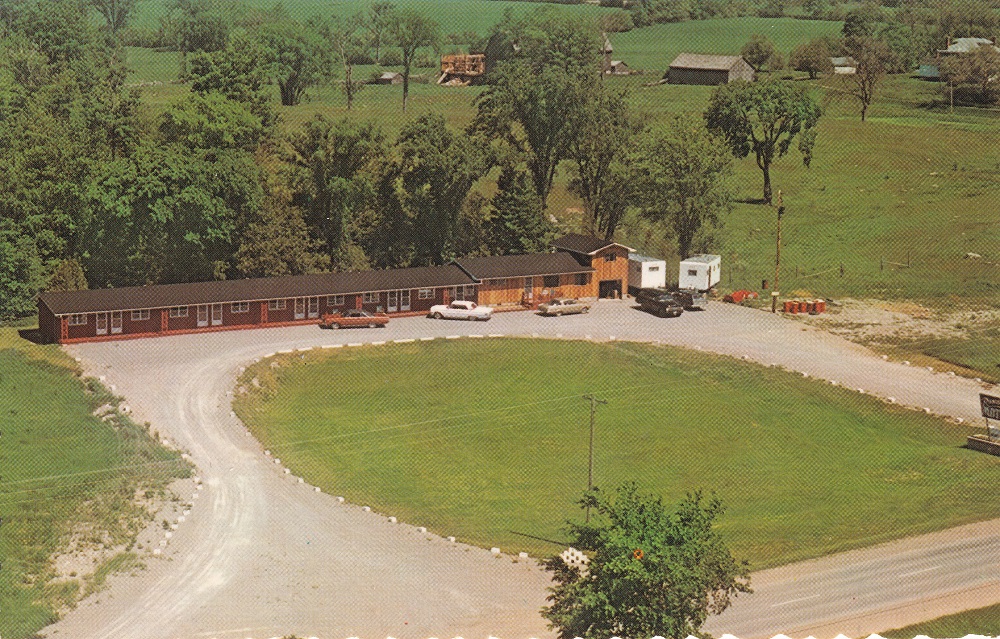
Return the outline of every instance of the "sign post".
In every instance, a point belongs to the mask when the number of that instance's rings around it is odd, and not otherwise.
[[[1000,397],[980,393],[980,401],[982,414],[986,420],[987,434],[987,438],[991,441],[993,440],[990,419],[1000,422]]]

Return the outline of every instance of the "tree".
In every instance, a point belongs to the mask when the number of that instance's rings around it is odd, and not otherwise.
[[[852,96],[859,102],[861,109],[861,121],[865,122],[867,111],[874,99],[878,89],[887,72],[887,66],[892,55],[888,47],[883,43],[872,38],[864,37],[847,39],[847,50],[855,61],[855,73],[842,76],[843,90],[845,94]]]
[[[473,140],[464,134],[457,134],[447,128],[442,115],[425,115],[404,126],[397,141],[398,152],[401,158],[397,168],[397,193],[403,210],[411,222],[415,261],[419,264],[444,264],[452,254],[456,239],[455,234],[463,204],[474,182],[481,176],[484,169],[481,152]]]
[[[318,241],[333,265],[344,265],[347,247],[358,243],[355,230],[359,216],[374,205],[377,176],[386,155],[385,142],[382,133],[372,124],[355,124],[345,119],[334,122],[322,116],[318,116],[306,124],[303,130],[289,138],[294,153],[291,159],[295,172],[293,180],[294,204],[301,207],[313,238]]]
[[[817,19],[822,19],[825,15],[829,7],[827,0],[803,0],[802,7],[803,9],[810,18]]]
[[[427,46],[437,46],[440,35],[440,31],[438,23],[413,10],[406,9],[395,14],[390,29],[394,44],[400,48],[402,54],[403,100],[403,109],[405,113],[408,98],[410,73],[414,62],[417,49]]]
[[[879,4],[872,2],[866,2],[859,6],[849,11],[845,17],[842,29],[842,35],[846,38],[862,38],[875,36],[881,23],[885,20],[885,15]]]
[[[753,152],[758,166],[763,174],[763,202],[769,204],[772,198],[770,168],[773,161],[787,153],[796,136],[815,127],[821,115],[821,110],[815,99],[808,94],[805,89],[787,81],[771,80],[752,83],[738,81],[717,87],[712,93],[705,117],[708,128],[724,137],[734,155],[741,159]],[[811,146],[808,150],[811,158]]]
[[[48,274],[45,290],[50,292],[57,291],[64,291],[87,290],[88,284],[82,266],[78,260],[74,258],[61,260],[55,264]]]
[[[789,66],[798,71],[808,72],[811,79],[817,78],[821,73],[833,73],[833,65],[831,61],[831,53],[825,38],[816,38],[793,49],[789,58]]]
[[[356,60],[364,58],[368,51],[368,44],[362,33],[364,26],[364,16],[360,13],[346,19],[337,19],[323,24],[320,32],[329,43],[335,55],[339,60],[344,70],[344,77],[341,83],[341,88],[345,95],[347,102],[347,111],[351,110],[355,94],[363,88],[365,84],[363,80],[358,80],[353,77],[353,66]]]
[[[552,603],[541,612],[562,639],[581,637],[588,639],[612,637],[636,638],[655,636],[675,637],[698,636],[707,616],[723,612],[738,593],[750,593],[748,565],[734,558],[714,526],[724,511],[719,499],[704,499],[699,491],[689,495],[670,513],[660,498],[640,493],[635,483],[626,483],[609,496],[596,490],[586,495],[580,504],[593,508],[597,515],[588,524],[570,523],[569,530],[573,546],[586,552],[590,560],[585,570],[567,565],[559,556],[548,561],[547,567],[556,583],[547,599]]]
[[[943,60],[942,69],[942,75],[951,85],[957,87],[961,90],[971,90],[975,101],[985,105],[996,104],[998,92],[996,85],[996,78],[1000,76],[1000,53],[993,46],[983,45],[968,53],[947,57]]]
[[[484,225],[486,247],[493,255],[509,255],[544,252],[548,245],[549,226],[544,219],[544,208],[533,188],[529,174],[512,163],[506,163],[503,168],[497,182],[497,190],[490,202],[490,211]]]
[[[329,67],[328,51],[317,32],[289,19],[280,22],[266,25],[261,29],[260,36],[264,46],[268,52],[268,60],[271,76],[278,85],[283,106],[295,106],[299,104],[306,90],[319,82]]]
[[[34,242],[25,234],[2,231],[0,235],[0,320],[8,320],[28,316],[34,311],[34,298],[42,285],[42,265]]]
[[[369,35],[369,44],[374,50],[374,60],[376,64],[381,64],[381,52],[387,37],[390,33],[394,19],[395,5],[390,2],[374,2],[364,16],[363,25]]]
[[[137,0],[90,0],[90,5],[100,13],[105,20],[110,34],[115,38],[123,30],[134,13],[137,4]]]
[[[781,69],[784,65],[782,57],[771,40],[767,36],[760,34],[753,34],[750,40],[745,44],[741,50],[742,57],[758,71],[768,70],[772,71]]]
[[[567,155],[576,164],[576,175],[570,183],[570,190],[583,200],[591,232],[612,239],[618,222],[631,200],[634,190],[628,187],[631,181],[622,175],[624,162],[643,125],[629,113],[624,94],[610,92],[602,85],[571,115],[569,140]]]
[[[179,143],[191,149],[203,149],[211,151],[227,149],[240,149],[252,152],[259,146],[265,136],[265,130],[259,118],[243,105],[217,93],[202,95],[194,93],[169,106],[160,118],[159,132],[168,143]]]
[[[186,75],[187,56],[191,53],[199,51],[212,52],[225,48],[229,34],[229,22],[219,0],[170,0],[168,22],[177,47],[181,54],[181,75]]]
[[[253,216],[238,228],[237,248],[233,256],[233,269],[239,277],[273,277],[318,272],[328,269],[330,265],[329,257],[321,253],[320,241],[311,237],[301,211],[291,204],[290,194],[276,189],[265,197],[260,207],[253,211]]]
[[[263,126],[269,130],[276,124],[277,116],[270,104],[268,71],[264,62],[270,54],[258,40],[243,33],[237,33],[231,37],[225,49],[214,52],[198,52],[191,55],[188,61],[188,70],[192,91],[201,94],[218,93],[233,101],[243,104],[260,119]]]
[[[654,136],[643,145],[635,170],[639,177],[638,192],[642,194],[641,201],[642,211],[645,217],[665,224],[676,241],[680,258],[685,259],[691,255],[698,235],[707,227],[719,226],[725,214],[731,210],[731,193],[726,179],[732,174],[732,158],[724,140],[710,133],[696,117],[678,116],[672,122],[664,134]]]
[[[601,80],[600,53],[603,42],[594,24],[569,13],[540,9],[509,25],[503,39],[518,43],[519,49],[515,57],[499,63],[490,76],[492,84],[476,98],[477,114],[469,130],[490,140],[501,140],[525,159],[537,194],[544,203],[552,186],[557,166],[566,156],[571,135],[571,122],[575,113],[594,95]]]

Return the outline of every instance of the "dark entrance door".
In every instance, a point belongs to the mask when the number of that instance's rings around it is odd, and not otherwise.
[[[599,297],[603,299],[612,298],[621,298],[622,294],[622,280],[605,280],[599,282]]]

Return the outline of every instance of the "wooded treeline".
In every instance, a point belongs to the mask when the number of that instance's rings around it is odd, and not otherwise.
[[[395,46],[403,59],[440,38],[439,26],[418,14],[385,5],[370,7],[347,21],[317,17],[299,24],[278,7],[214,36],[204,34],[201,9],[214,6],[209,0],[174,0],[173,8],[190,18],[182,49],[190,92],[153,118],[142,105],[138,91],[125,85],[126,65],[121,36],[128,19],[130,0],[33,0],[4,6],[0,61],[0,271],[0,317],[30,315],[36,291],[136,285],[443,263],[455,256],[543,251],[555,228],[544,207],[560,162],[572,172],[572,189],[586,204],[582,228],[610,237],[627,209],[640,210],[677,238],[683,254],[693,247],[704,223],[717,221],[730,204],[725,182],[731,160],[723,140],[709,133],[699,117],[681,118],[664,131],[649,133],[629,111],[624,96],[601,82],[601,32],[592,19],[543,9],[497,24],[491,39],[500,52],[491,84],[476,98],[477,115],[466,131],[450,129],[439,114],[415,118],[391,141],[375,125],[318,117],[288,134],[278,129],[281,108],[269,97],[272,83],[288,103],[337,67],[346,94],[353,89],[348,70],[352,51],[377,56]],[[681,140],[690,154],[672,157],[703,163],[706,178],[697,184],[672,178],[663,147]],[[494,195],[489,200],[472,187],[482,180],[497,180]],[[102,28],[93,20],[95,7],[107,18]]]

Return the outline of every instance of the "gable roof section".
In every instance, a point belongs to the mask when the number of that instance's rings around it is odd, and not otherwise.
[[[584,273],[594,272],[593,268],[582,266],[571,256],[564,252],[466,258],[459,258],[453,262],[459,266],[470,276],[478,281],[504,278]]]
[[[670,63],[669,68],[709,70],[728,71],[744,59],[740,56],[709,55],[686,53],[681,53]]]
[[[149,309],[244,301],[259,301],[300,297],[353,294],[394,290],[443,287],[473,284],[472,278],[456,265],[450,265],[384,270],[315,274],[295,276],[158,285],[77,291],[40,293],[38,299],[56,315],[124,310]]]
[[[593,255],[606,248],[613,246],[621,246],[631,252],[635,249],[614,242],[593,236],[571,233],[556,239],[551,244],[554,248],[586,255]]]

